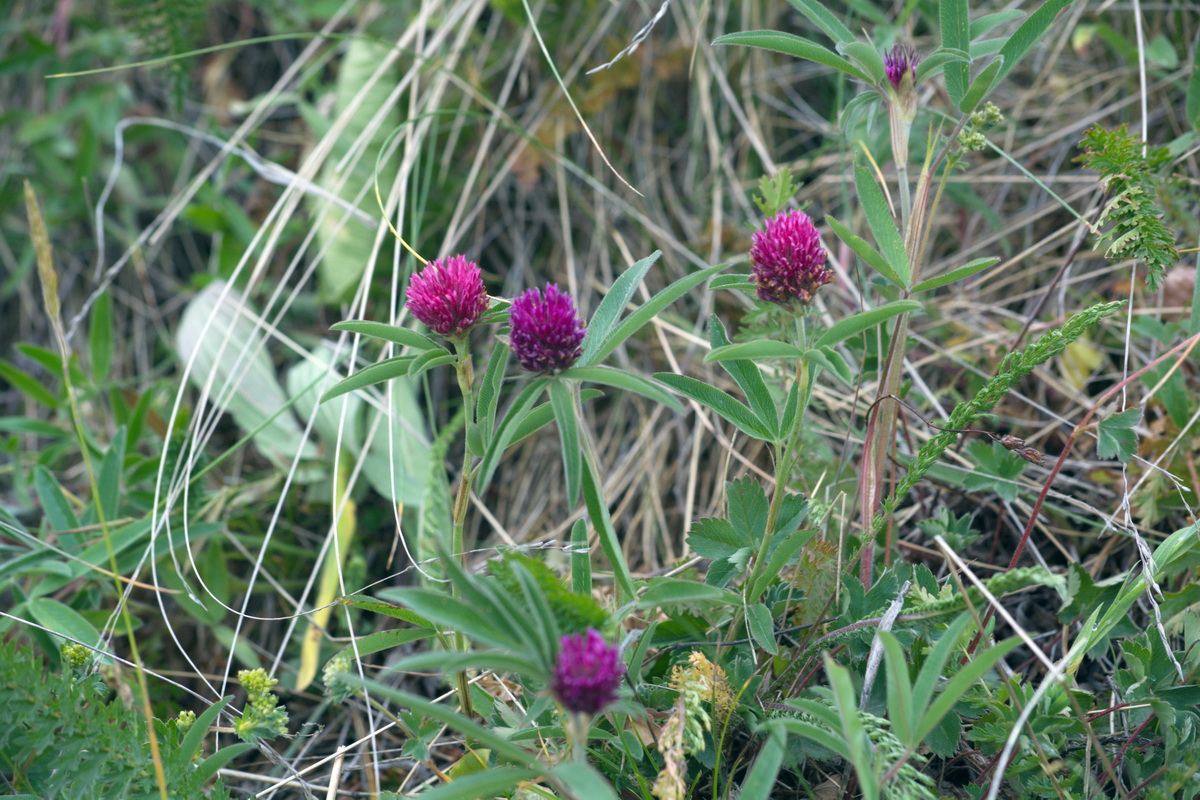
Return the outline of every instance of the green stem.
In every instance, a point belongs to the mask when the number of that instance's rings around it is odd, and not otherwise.
[[[469,446],[464,446],[462,472],[452,507],[452,528],[451,557],[457,557],[465,571],[467,564],[467,556],[464,541],[465,519],[469,501],[473,475],[471,450]],[[457,357],[455,365],[460,391],[462,395],[467,422],[467,440],[469,443],[475,421],[473,364],[467,337],[464,335],[453,340]],[[471,716],[473,712],[466,671],[459,671],[455,677],[460,707],[467,716]],[[455,632],[455,649],[464,651],[469,648],[465,637],[461,632]],[[458,597],[458,588],[452,588],[452,596]]]
[[[800,439],[803,428],[803,421],[811,396],[811,379],[807,358],[801,357],[796,359],[795,385],[799,393],[798,407],[791,429],[775,448],[776,475],[774,488],[763,537],[755,557],[755,563],[745,587],[747,593],[756,585],[762,570],[766,568],[768,552],[791,473],[798,460],[802,446]],[[796,318],[796,345],[802,350],[806,349],[806,334],[803,316]],[[745,602],[750,603],[758,599],[747,596]]]

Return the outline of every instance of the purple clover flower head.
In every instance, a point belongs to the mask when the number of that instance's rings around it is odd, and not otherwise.
[[[560,641],[560,651],[554,668],[551,689],[557,699],[565,709],[573,713],[595,714],[616,700],[617,690],[625,671],[617,647],[607,645],[599,632],[589,627],[585,634],[564,635]]]
[[[462,255],[456,255],[430,261],[422,271],[412,276],[407,292],[407,306],[414,316],[436,333],[448,338],[460,338],[476,323],[488,307],[488,297],[483,283],[479,266]]]
[[[915,70],[920,58],[911,46],[900,44],[896,44],[889,53],[885,55],[884,62],[886,75],[889,82],[895,90],[899,91],[906,73],[910,75],[914,83],[916,79]]]
[[[804,307],[809,305],[818,289],[834,280],[834,272],[824,267],[828,252],[821,246],[819,234],[809,217],[801,211],[787,210],[766,221],[764,229],[754,233],[750,254],[754,281],[759,299],[787,306],[797,305]]]
[[[512,349],[523,369],[536,373],[556,373],[571,366],[582,354],[582,343],[586,333],[585,322],[579,317],[571,296],[559,290],[556,284],[549,284],[543,293],[539,288],[531,288],[515,298],[512,303],[510,315],[511,329],[510,341]]]

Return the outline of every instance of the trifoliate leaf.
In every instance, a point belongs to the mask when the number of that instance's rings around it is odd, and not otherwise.
[[[1097,455],[1103,459],[1115,457],[1123,463],[1128,462],[1136,452],[1137,437],[1132,428],[1141,421],[1141,408],[1132,408],[1099,421],[1099,442],[1097,448]]]

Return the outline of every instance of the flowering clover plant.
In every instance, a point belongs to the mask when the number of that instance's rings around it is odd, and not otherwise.
[[[700,787],[715,797],[767,798],[780,771],[801,762],[839,760],[852,769],[860,797],[936,797],[930,759],[949,757],[967,735],[997,775],[1033,770],[1036,760],[1011,749],[1025,718],[965,732],[972,716],[1001,718],[1008,707],[982,679],[1021,642],[1016,638],[980,646],[992,627],[974,611],[983,596],[1035,586],[1065,589],[1061,577],[1018,566],[980,582],[978,598],[937,580],[928,568],[899,563],[893,512],[959,435],[988,433],[974,427],[1021,377],[1063,350],[1120,304],[1095,305],[1006,358],[997,375],[953,409],[945,426],[905,462],[902,480],[885,480],[895,452],[910,315],[924,312],[927,292],[995,266],[997,258],[978,258],[940,276],[923,276],[926,243],[947,178],[987,143],[984,133],[1004,120],[987,98],[1051,24],[1061,0],[1049,0],[998,44],[978,45],[986,31],[1015,18],[1008,12],[969,22],[965,1],[943,3],[940,42],[919,52],[900,37],[884,52],[862,40],[816,0],[793,0],[793,5],[833,46],[773,30],[721,35],[715,44],[760,47],[813,61],[846,75],[857,88],[846,117],[879,108],[889,114],[889,151],[846,159],[855,217],[812,216],[794,207],[790,173],[763,180],[760,218],[747,220],[749,273],[721,264],[692,272],[630,307],[659,253],[641,259],[622,272],[585,322],[576,299],[554,284],[526,289],[509,300],[487,297],[479,267],[461,254],[438,258],[412,274],[407,294],[410,316],[449,345],[412,326],[353,320],[333,327],[397,345],[401,353],[349,376],[326,399],[396,378],[452,366],[463,402],[462,465],[442,561],[446,583],[390,590],[362,605],[408,621],[411,639],[437,639],[439,647],[399,658],[395,670],[441,670],[454,684],[458,709],[350,672],[350,652],[340,653],[325,674],[334,697],[362,690],[458,731],[489,769],[434,791],[450,796],[689,797]],[[635,393],[681,414],[680,399],[770,452],[771,480],[747,476],[726,483],[723,515],[694,520],[686,541],[695,559],[668,576],[634,576],[605,493],[605,471],[582,412],[596,389]],[[512,445],[553,423],[558,431],[567,502],[581,514],[573,529],[569,580],[515,552],[472,566],[462,534],[472,497],[482,500]],[[852,530],[829,531],[830,506],[790,489],[809,456],[805,424],[818,386],[855,387],[869,371],[875,379],[860,440],[857,522]],[[612,354],[682,296],[707,284],[709,292],[738,291],[764,324],[731,336],[720,312],[708,319],[706,364],[720,364],[730,389],[675,371],[646,376],[608,363]],[[855,258],[870,272],[860,311],[830,318],[823,299],[864,291],[853,276]],[[1135,598],[1123,595],[1070,652],[1096,645]],[[988,459],[1030,459],[1023,439],[992,435]],[[518,681],[503,698],[470,685],[481,670],[502,673]],[[928,521],[927,529],[966,541],[962,520],[944,516]],[[911,178],[908,145],[921,124],[927,155]],[[870,364],[860,363],[854,341],[878,342]],[[605,579],[594,579],[591,541],[604,556]],[[1022,715],[1046,699],[1041,695],[1021,698]],[[1164,545],[1163,558],[1174,558],[1183,536]],[[885,165],[894,170],[894,188],[881,181]],[[934,109],[942,90],[951,105]]]

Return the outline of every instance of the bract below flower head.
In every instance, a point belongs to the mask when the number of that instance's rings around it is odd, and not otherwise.
[[[553,284],[546,286],[544,294],[539,288],[532,288],[513,299],[510,311],[511,332],[510,339],[512,349],[523,369],[536,373],[556,373],[571,366],[582,354],[582,343],[586,333],[584,322],[578,315],[572,298]]]
[[[618,688],[626,668],[620,659],[618,648],[607,644],[599,632],[589,627],[585,634],[564,635],[560,641],[560,649],[553,672],[551,690],[564,708],[573,713],[596,714],[616,700]]]
[[[450,338],[461,337],[476,323],[489,306],[479,266],[462,255],[454,255],[447,258],[431,260],[422,271],[412,276],[407,292],[407,306],[416,318],[440,335]]]
[[[808,306],[819,288],[835,280],[833,272],[824,267],[828,252],[821,246],[819,234],[809,217],[801,211],[787,210],[766,221],[764,229],[754,233],[750,256],[752,264],[753,277],[759,299],[787,306]]]

